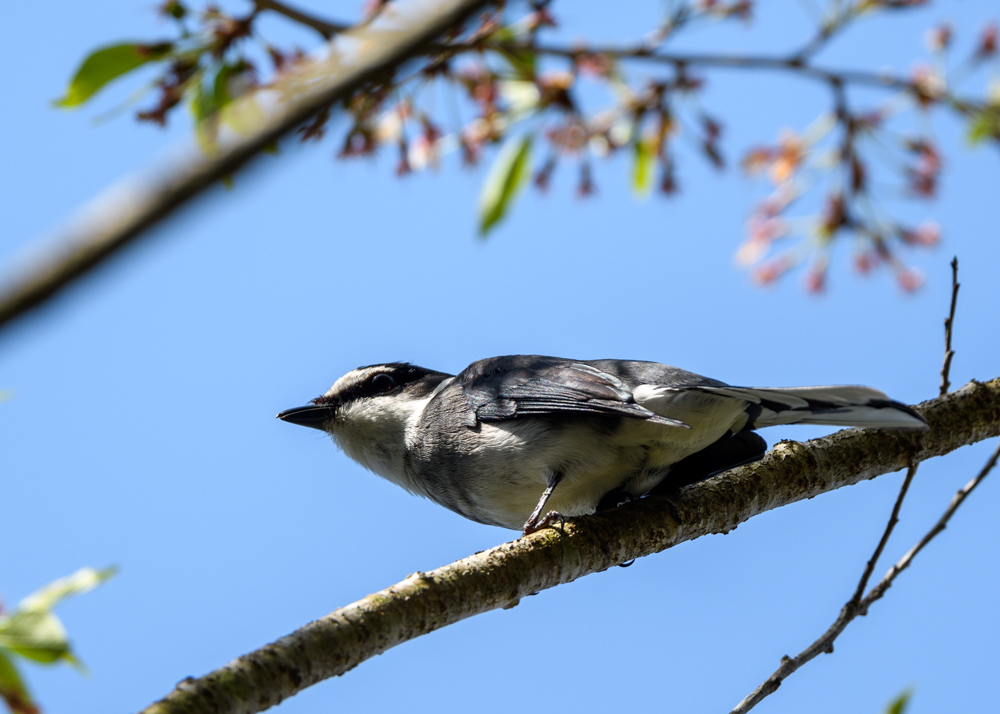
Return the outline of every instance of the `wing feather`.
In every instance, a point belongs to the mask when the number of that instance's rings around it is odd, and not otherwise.
[[[521,355],[488,359],[476,362],[457,376],[471,407],[468,423],[499,421],[527,416],[584,413],[634,418],[665,425],[687,427],[683,422],[659,415],[636,403],[628,386],[616,376],[588,364],[549,357]]]

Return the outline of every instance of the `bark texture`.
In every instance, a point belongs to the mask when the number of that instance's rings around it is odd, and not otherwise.
[[[650,497],[604,513],[567,521],[564,530],[547,529],[426,573],[415,573],[399,583],[338,610],[203,677],[183,681],[168,696],[146,709],[146,714],[213,713],[247,713],[261,711],[326,678],[343,674],[367,659],[401,643],[479,613],[516,606],[522,597],[707,534],[728,532],[756,514],[899,469],[1000,434],[1000,377],[986,383],[972,382],[956,392],[919,405],[932,429],[921,433],[851,429],[805,443],[781,442],[762,460],[686,488],[670,498]]]

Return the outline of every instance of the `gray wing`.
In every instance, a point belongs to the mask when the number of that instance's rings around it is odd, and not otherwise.
[[[688,427],[683,422],[660,415],[636,403],[630,385],[601,366],[615,366],[614,361],[582,362],[530,354],[487,359],[474,363],[456,377],[456,382],[461,388],[471,407],[466,423],[473,426],[480,422],[493,422],[535,415],[580,414],[596,414],[632,418],[670,426]]]

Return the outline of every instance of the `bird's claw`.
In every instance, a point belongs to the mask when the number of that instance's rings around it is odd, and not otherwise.
[[[525,524],[522,533],[522,537],[529,535],[543,529],[553,526],[557,522],[559,530],[565,534],[564,523],[565,525],[565,519],[563,515],[556,511],[549,511],[545,516],[539,519],[530,518]]]

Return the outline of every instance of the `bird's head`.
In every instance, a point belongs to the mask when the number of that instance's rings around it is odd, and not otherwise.
[[[276,416],[283,421],[327,431],[348,456],[375,472],[393,480],[403,467],[407,445],[407,427],[417,419],[436,389],[449,375],[405,363],[388,363],[357,368],[338,379],[328,391],[308,405],[283,411]]]

